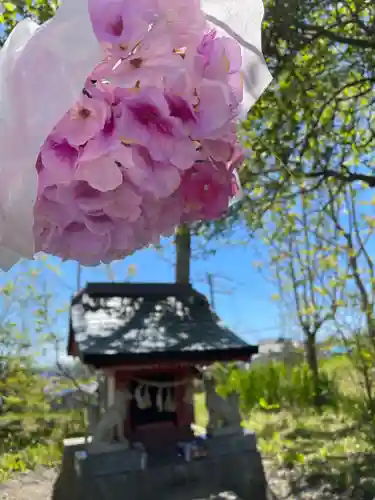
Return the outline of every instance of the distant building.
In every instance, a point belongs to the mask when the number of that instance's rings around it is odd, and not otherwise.
[[[253,356],[252,364],[271,362],[269,361],[282,361],[293,364],[302,360],[303,358],[303,343],[289,339],[270,339],[258,342],[259,350],[258,354]]]

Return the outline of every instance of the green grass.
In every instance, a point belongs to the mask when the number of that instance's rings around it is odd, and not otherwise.
[[[54,425],[45,427],[41,419],[46,418],[46,414],[29,412],[27,415],[23,414],[18,415],[14,414],[3,417],[0,421],[3,431],[3,436],[0,442],[0,483],[7,481],[13,474],[32,470],[39,466],[46,467],[55,467],[60,464],[62,456],[63,441],[66,436],[83,435],[85,427],[85,420],[80,412],[48,413],[48,422]],[[4,435],[4,423],[8,425],[9,435]]]
[[[342,492],[353,491],[352,499],[373,500],[375,495],[374,473],[375,467],[374,440],[375,432],[372,422],[363,423],[354,406],[364,401],[351,361],[343,355],[321,362],[321,368],[338,382],[339,392],[332,392],[339,402],[319,413],[310,408],[310,380],[302,369],[293,373],[280,371],[277,366],[261,367],[257,375],[252,375],[251,383],[244,382],[244,388],[249,391],[247,399],[252,402],[243,425],[248,429],[256,432],[260,451],[278,467],[300,472],[305,481],[329,483],[335,491]],[[49,413],[47,418],[55,423],[51,432],[43,432],[37,421],[44,415],[37,412],[26,415],[7,415],[6,420],[15,422],[16,429],[10,442],[0,442],[0,482],[7,480],[12,474],[35,468],[40,465],[49,467],[60,464],[63,439],[68,436],[83,434],[84,422],[80,413]],[[195,402],[195,420],[198,428],[204,428],[207,423],[207,413],[203,395],[197,394]],[[300,401],[305,403],[305,409],[301,409],[303,405],[294,404],[293,390],[300,390]],[[257,404],[263,397],[276,399],[269,406]],[[0,424],[5,424],[1,418]]]
[[[289,411],[266,412],[257,409],[252,411],[248,418],[244,422],[244,427],[251,431],[256,431],[258,446],[263,456],[274,462],[275,466],[290,469],[298,469],[308,483],[316,483],[323,482],[329,484],[333,490],[339,493],[347,492],[349,488],[360,495],[351,497],[366,500],[373,500],[375,496],[375,481],[374,477],[375,463],[374,443],[355,421],[350,418],[347,413],[337,412],[326,410],[321,415],[311,410],[297,413]],[[196,400],[196,422],[198,426],[204,428],[207,422],[207,414],[203,395],[197,395]]]
[[[372,452],[374,444],[353,420],[346,414],[327,410],[320,415],[310,410],[298,414],[283,410],[275,412],[255,409],[243,423],[246,428],[256,432],[260,451],[278,467],[299,470],[307,481],[323,481],[328,483],[339,492],[344,492],[351,488],[360,488],[364,494],[363,499],[373,499],[375,492],[373,473],[375,462]],[[68,430],[60,428],[66,424],[67,415],[60,415],[57,427],[51,436],[35,441],[20,449],[9,450],[0,456],[0,482],[6,481],[15,473],[33,469],[38,466],[54,467],[60,463],[63,437],[67,433],[78,432],[80,423],[76,421],[76,429],[72,423]],[[203,395],[197,395],[195,405],[196,423],[199,428],[205,428],[207,421],[207,413]]]
[[[61,460],[61,447],[55,442],[48,443],[38,444],[31,445],[20,451],[10,451],[1,455],[0,458],[0,483],[7,481],[13,474],[32,470],[39,466],[46,467],[55,467],[59,465]]]
[[[340,355],[321,361],[321,369],[336,379],[337,382],[342,393],[348,395],[352,394],[354,395],[358,394],[358,389],[360,386],[360,380],[358,374],[355,370],[353,363],[349,357],[345,355]]]
[[[374,444],[355,422],[345,414],[326,412],[321,415],[312,412],[296,415],[289,412],[281,412],[277,414],[267,414],[257,411],[252,414],[246,423],[246,427],[257,432],[259,448],[263,455],[272,458],[279,466],[299,469],[307,482],[315,483],[320,481],[329,484],[333,490],[341,493],[346,492],[351,488],[353,492],[353,498],[357,498],[354,492],[363,495],[363,499],[373,500],[375,493],[375,483],[373,475],[375,464]]]

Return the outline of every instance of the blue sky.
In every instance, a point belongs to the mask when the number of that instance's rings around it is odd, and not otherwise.
[[[281,336],[288,336],[288,326],[282,320],[277,302],[272,301],[271,295],[277,291],[255,268],[253,263],[261,259],[262,247],[255,241],[243,241],[246,235],[238,232],[232,236],[230,244],[214,243],[209,247],[216,253],[203,258],[196,254],[192,261],[191,280],[194,286],[208,296],[207,273],[213,274],[215,297],[215,304],[217,312],[226,323],[230,327],[250,343],[255,343],[260,339]],[[136,274],[131,280],[139,282],[174,282],[174,251],[172,241],[166,240],[161,252],[151,249],[144,249],[125,259],[111,264],[116,281],[126,280],[128,265],[136,266]],[[65,307],[76,288],[77,276],[77,262],[63,262],[56,258],[48,257],[47,264],[59,267],[58,277],[48,269],[45,263],[38,265],[42,271],[37,280],[38,286],[43,287],[42,282],[55,296],[53,308]],[[88,281],[108,281],[109,277],[105,266],[94,268],[82,268],[81,282],[83,286]],[[30,270],[35,263],[23,261],[7,273],[2,273],[0,280],[2,284]],[[67,315],[61,314],[56,325],[57,332],[65,345],[68,330]]]

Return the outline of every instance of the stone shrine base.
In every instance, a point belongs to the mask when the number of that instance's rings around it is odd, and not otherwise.
[[[206,439],[206,456],[187,462],[178,455],[166,457],[151,456],[145,457],[145,452],[138,449],[127,450],[119,448],[100,454],[84,454],[85,444],[83,439],[69,440],[64,441],[64,456],[61,472],[55,486],[53,500],[137,500],[156,500],[177,499],[190,500],[207,497],[226,491],[232,491],[243,500],[267,500],[266,482],[261,458],[256,446],[255,434],[237,434]]]

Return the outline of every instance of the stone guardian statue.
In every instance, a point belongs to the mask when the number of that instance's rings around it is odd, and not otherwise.
[[[217,435],[222,435],[242,433],[241,421],[242,421],[241,415],[239,409],[239,394],[233,393],[226,398],[221,397],[216,391],[216,383],[213,375],[207,371],[205,371],[202,378],[204,391],[205,391],[206,403],[208,414],[207,434],[212,436]]]
[[[93,433],[92,442],[89,448],[89,452],[96,452],[111,448],[111,445],[115,444],[114,437],[116,432],[118,438],[121,446],[126,448],[130,445],[124,435],[124,424],[126,419],[128,408],[128,404],[132,397],[130,393],[126,388],[122,390],[117,390],[115,394],[115,402],[106,411],[100,419]]]

